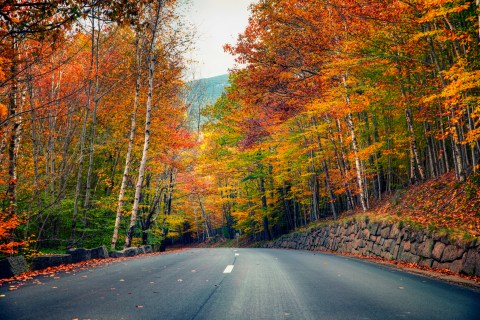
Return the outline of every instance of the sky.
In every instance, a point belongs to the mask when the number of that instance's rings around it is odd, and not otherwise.
[[[192,6],[188,13],[187,17],[195,25],[197,37],[195,48],[191,54],[191,58],[198,61],[192,68],[190,77],[198,79],[211,77],[227,73],[229,68],[234,67],[234,58],[230,55],[224,52],[223,47],[226,43],[235,44],[238,34],[243,32],[248,23],[249,12],[248,7],[254,0],[192,0]]]

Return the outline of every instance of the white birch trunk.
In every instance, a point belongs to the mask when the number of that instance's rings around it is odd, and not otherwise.
[[[160,1],[157,5],[155,15],[152,20],[150,49],[148,53],[148,90],[145,126],[144,145],[138,175],[135,191],[135,196],[132,210],[130,223],[126,237],[125,248],[131,247],[131,245],[136,222],[144,176],[148,153],[150,138],[150,129],[153,93],[153,85],[155,66],[155,48],[158,28],[158,24],[160,19],[160,15],[163,5],[163,1]]]
[[[358,143],[356,137],[354,124],[351,112],[348,112],[346,118],[346,122],[349,129],[352,141],[352,149],[354,153],[355,164],[357,183],[359,190],[360,197],[360,201],[362,208],[364,212],[368,209],[366,200],[365,195],[365,190],[364,181],[362,175],[362,167],[360,159],[358,155],[359,150]],[[347,84],[346,80],[347,76],[343,73],[342,77],[345,90],[347,90]],[[350,105],[350,97],[347,91],[345,94],[345,100],[348,106]]]
[[[137,34],[136,45],[137,71],[136,80],[134,102],[134,106],[132,114],[128,148],[127,151],[124,171],[120,188],[114,229],[111,246],[111,250],[115,250],[116,244],[118,240],[118,233],[123,209],[124,201],[124,197],[127,181],[128,176],[131,164],[131,157],[136,128],[136,119],[138,104],[138,100],[140,91],[141,75],[140,66],[141,68],[141,58],[140,51],[139,38]]]

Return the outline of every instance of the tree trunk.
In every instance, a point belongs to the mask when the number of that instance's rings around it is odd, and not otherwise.
[[[421,161],[420,162],[420,158],[416,139],[413,124],[413,119],[412,112],[410,108],[406,108],[405,113],[407,124],[408,129],[410,134],[410,138],[411,150],[413,158],[415,159],[416,167],[420,176],[421,181],[424,181],[426,179],[425,175],[425,171]]]
[[[136,128],[136,120],[138,105],[138,100],[140,92],[141,80],[141,58],[139,40],[139,36],[137,35],[135,44],[136,46],[136,58],[137,60],[135,92],[129,137],[129,141],[127,151],[124,170],[120,187],[115,221],[114,230],[112,238],[111,249],[115,251],[116,244],[118,240],[118,234],[123,210],[124,200],[125,191],[129,172],[131,164],[131,157]]]
[[[350,131],[352,142],[352,149],[354,153],[356,172],[358,187],[359,189],[360,203],[364,212],[368,209],[367,204],[365,197],[365,191],[364,182],[362,176],[362,171],[360,159],[358,155],[359,148],[358,147],[358,143],[356,137],[354,125],[351,113],[348,113],[346,119],[347,125]]]
[[[150,46],[148,54],[148,91],[146,112],[145,125],[144,144],[142,154],[135,191],[135,195],[130,222],[126,238],[125,249],[131,246],[139,206],[142,187],[148,153],[150,138],[150,129],[153,97],[155,62],[155,50],[158,27],[158,25],[160,18],[160,14],[163,4],[162,0],[157,4],[156,13],[151,22],[151,35]]]
[[[21,124],[18,118],[17,111],[17,100],[18,82],[17,84],[18,70],[18,45],[15,40],[12,40],[12,46],[13,56],[10,71],[12,80],[8,97],[9,101],[8,108],[8,117],[13,121],[13,125],[10,134],[8,146],[8,183],[6,195],[8,203],[8,207],[7,211],[10,217],[16,216],[17,209],[16,211],[17,201],[16,196],[17,174],[17,156],[16,152],[17,148],[17,136]]]

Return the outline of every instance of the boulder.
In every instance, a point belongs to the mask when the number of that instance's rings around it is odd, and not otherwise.
[[[434,243],[432,239],[427,239],[427,240],[419,245],[417,254],[425,258],[430,258],[432,254],[433,246],[434,248]]]
[[[421,259],[419,256],[412,254],[408,252],[404,252],[400,257],[399,260],[401,261],[415,263],[419,263],[420,259]]]
[[[109,256],[112,258],[117,258],[124,257],[125,255],[124,251],[113,251],[109,253]]]
[[[136,248],[137,252],[137,254],[144,254],[145,252],[145,250],[143,246],[142,247],[138,247]]]
[[[445,245],[445,244],[439,241],[440,242],[436,242],[432,251],[432,256],[435,260],[440,261],[441,261],[442,255],[446,246]]]
[[[101,259],[108,258],[109,256],[106,246],[103,246],[91,249],[90,248],[91,254],[91,258],[94,259],[100,258]]]
[[[68,264],[72,263],[72,256],[69,254],[54,254],[50,255],[40,256],[33,258],[32,263],[32,270],[41,270],[49,267],[53,267],[58,266],[64,264]]]
[[[152,246],[150,245],[146,245],[142,246],[142,247],[145,253],[151,253],[152,251]]]
[[[386,227],[382,229],[381,228],[380,234],[382,238],[388,238],[390,234],[390,227],[386,226],[388,227]]]
[[[12,277],[22,273],[28,271],[28,266],[24,257],[25,256],[16,256],[14,257],[9,257],[5,259],[0,260],[0,279]]]
[[[370,234],[377,236],[375,235],[379,235],[379,223],[373,222],[375,223],[372,223],[368,225],[368,230],[369,228]]]
[[[450,262],[454,261],[458,259],[463,255],[465,251],[461,248],[453,245],[449,245],[445,247],[441,260],[443,262]]]
[[[472,276],[475,275],[476,267],[477,264],[479,268],[480,266],[480,256],[476,249],[471,248],[468,252],[467,251],[465,262],[461,271],[461,273]]]
[[[121,251],[124,255],[126,257],[131,257],[137,255],[137,252],[136,248],[132,247],[128,248],[127,248]]]
[[[396,224],[393,224],[390,231],[389,238],[394,239],[396,239],[399,235],[400,231],[399,226],[401,224],[397,223],[394,223]]]
[[[67,250],[67,254],[70,254],[72,257],[72,262],[75,263],[91,259],[91,250],[82,248],[73,248]]]

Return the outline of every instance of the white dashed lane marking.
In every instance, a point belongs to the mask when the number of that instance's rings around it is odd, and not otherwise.
[[[228,265],[223,272],[224,273],[231,273],[234,267],[234,265]]]

